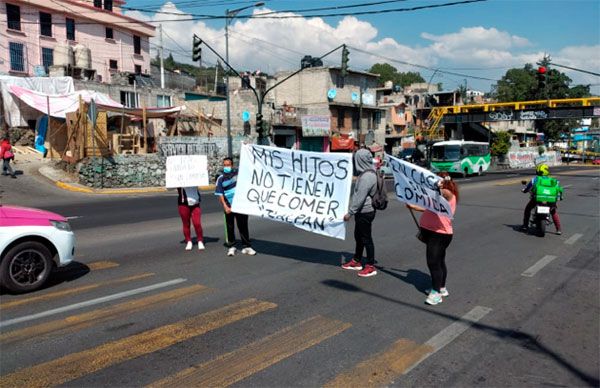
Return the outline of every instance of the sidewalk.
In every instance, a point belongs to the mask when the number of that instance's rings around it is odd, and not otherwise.
[[[169,191],[166,187],[145,187],[123,188],[110,188],[100,189],[88,187],[79,183],[68,173],[62,170],[57,169],[48,164],[40,166],[38,170],[40,175],[54,183],[55,186],[64,190],[75,192],[90,194],[116,194],[121,195],[134,194],[165,193]],[[215,186],[213,185],[199,187],[201,191],[214,191]]]

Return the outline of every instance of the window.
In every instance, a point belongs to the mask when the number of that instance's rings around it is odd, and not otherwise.
[[[340,108],[338,108],[337,112],[337,116],[338,128],[344,128],[344,124],[345,114],[344,110]]]
[[[120,94],[121,100],[121,104],[127,107],[131,108],[135,108],[139,107],[139,94],[137,93],[125,91],[121,91]]]
[[[109,60],[109,68],[112,70],[118,70],[118,64],[117,60]]]
[[[113,9],[113,0],[104,0],[104,9],[108,11],[112,11]]]
[[[94,7],[98,8],[102,8],[102,0],[94,0]]]
[[[10,71],[25,72],[24,44],[20,43],[11,42],[9,43],[10,65]]]
[[[165,95],[157,95],[157,107],[171,107],[171,96]]]
[[[39,12],[40,24],[40,35],[50,37],[52,37],[52,18],[51,14],[43,12]]]
[[[134,70],[135,74],[141,74],[142,72],[142,66],[140,65],[134,65]]]
[[[6,8],[8,29],[17,30],[21,31],[20,12],[20,7],[15,5],[10,4],[6,4]]]
[[[136,54],[141,54],[141,40],[139,36],[135,35],[133,36],[134,52]]]
[[[75,41],[75,21],[74,19],[66,18],[66,36],[67,40]]]
[[[53,49],[49,48],[42,48],[42,64],[44,67],[47,75],[49,72],[49,67],[54,65],[53,64]]]
[[[106,31],[105,35],[107,39],[114,39],[114,33],[112,28],[106,27],[105,31]]]

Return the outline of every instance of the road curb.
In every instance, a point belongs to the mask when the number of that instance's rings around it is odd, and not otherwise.
[[[91,188],[75,183],[69,183],[52,177],[45,173],[41,167],[38,171],[42,176],[54,183],[55,186],[63,190],[80,193],[88,194],[121,195],[137,194],[160,193],[165,193],[169,191],[166,187],[148,187],[126,188],[115,188],[97,189]],[[199,190],[203,192],[215,191],[215,185],[209,185],[207,186],[200,186]]]

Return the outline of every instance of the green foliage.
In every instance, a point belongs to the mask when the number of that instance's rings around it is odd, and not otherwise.
[[[381,85],[388,81],[392,81],[394,85],[400,85],[401,87],[405,87],[413,83],[419,83],[426,82],[418,72],[400,72],[393,66],[387,63],[376,63],[369,69],[369,73],[380,74],[379,81]]]
[[[511,142],[511,133],[504,131],[493,134],[493,137],[490,149],[492,155],[497,156],[502,155],[506,155],[510,149],[511,145],[510,140]]]
[[[547,68],[546,77],[546,86],[545,90],[540,90],[537,79],[537,68],[531,64],[527,64],[522,68],[517,68],[509,69],[506,73],[498,82],[495,86],[495,97],[499,102],[503,102],[571,98],[581,98],[591,96],[589,85],[576,85],[571,87],[572,80],[567,75],[552,67],[551,59],[547,55],[536,64],[539,66],[544,66]],[[556,140],[560,139],[560,134],[568,132],[570,129],[578,126],[577,121],[573,119],[563,119],[559,120],[539,120],[535,122],[535,127],[538,132],[543,132],[546,136],[547,140]]]

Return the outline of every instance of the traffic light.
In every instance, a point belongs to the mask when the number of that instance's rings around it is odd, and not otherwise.
[[[347,45],[343,45],[342,54],[341,69],[341,73],[342,77],[346,77],[348,73],[349,52],[349,51],[346,46]]]
[[[194,34],[193,41],[193,55],[192,57],[193,61],[201,61],[202,49],[201,47],[202,41],[200,38],[195,35]]]
[[[262,137],[263,135],[264,124],[263,119],[263,115],[259,113],[259,114],[256,115],[256,130],[258,135],[259,133],[259,137]]]
[[[540,89],[544,90],[546,87],[546,78],[547,68],[543,66],[539,66],[537,71],[538,87]]]

